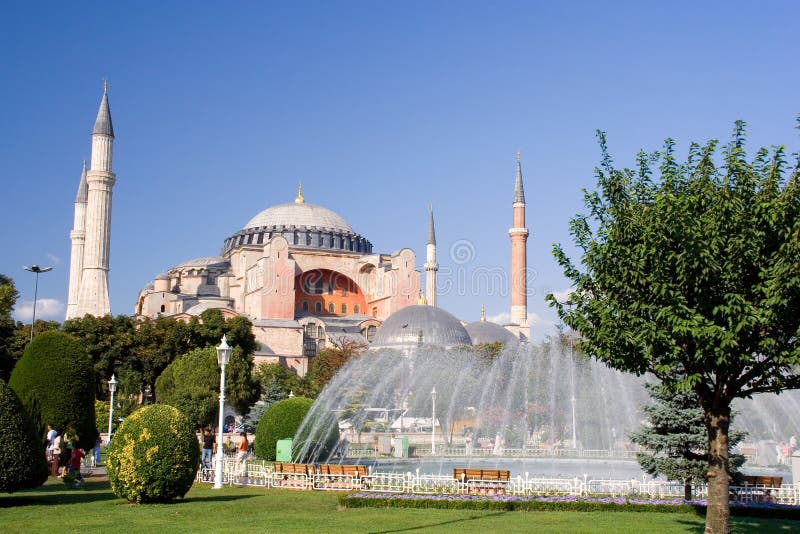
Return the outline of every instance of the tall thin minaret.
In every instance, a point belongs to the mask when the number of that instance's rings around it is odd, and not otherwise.
[[[86,160],[83,161],[83,168],[75,200],[73,229],[70,234],[71,242],[71,251],[68,298],[66,319],[78,318],[78,301],[80,284],[82,275],[85,238],[85,220],[88,190],[87,179]]]
[[[426,279],[425,292],[428,305],[432,306],[436,306],[436,280],[438,268],[438,264],[436,260],[436,245],[434,221],[432,205],[429,206],[430,214],[428,232],[428,236],[426,248],[426,261],[424,264],[424,268],[426,275]]]
[[[112,171],[112,159],[114,135],[107,94],[107,83],[104,83],[104,92],[100,105],[92,134],[91,168],[87,173],[87,181],[88,191],[86,209],[83,269],[79,292],[77,311],[79,317],[88,314],[95,316],[102,316],[110,313],[108,282],[112,196],[112,190],[115,183],[115,175]]]
[[[518,151],[515,188],[513,204],[513,226],[509,231],[511,243],[511,268],[510,272],[511,282],[511,323],[518,326],[520,337],[528,338],[530,334],[530,329],[527,317],[527,264],[526,244],[529,232],[525,222],[525,201],[521,168],[520,154]]]

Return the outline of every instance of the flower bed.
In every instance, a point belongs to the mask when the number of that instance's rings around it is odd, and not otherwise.
[[[574,511],[579,512],[602,511],[653,512],[694,512],[705,515],[706,500],[686,501],[679,499],[641,499],[621,497],[594,497],[567,495],[531,496],[496,495],[492,496],[470,495],[439,495],[393,494],[362,492],[357,492],[340,496],[339,501],[340,505],[347,508],[371,507],[380,508],[424,508],[517,511]],[[800,520],[800,508],[796,507],[769,503],[745,505],[731,501],[731,514],[739,516],[766,517]]]

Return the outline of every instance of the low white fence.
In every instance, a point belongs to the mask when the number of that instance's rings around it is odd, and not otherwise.
[[[385,493],[409,493],[423,495],[454,495],[458,494],[536,496],[559,495],[592,496],[607,496],[637,499],[683,499],[685,487],[681,483],[653,480],[622,480],[578,478],[534,478],[512,477],[509,481],[491,480],[459,480],[447,475],[428,475],[409,472],[405,473],[393,473],[369,472],[365,467],[365,475],[357,476],[348,475],[281,473],[275,473],[271,464],[253,460],[237,465],[234,460],[226,459],[223,463],[223,484],[293,489],[337,491],[361,490]],[[784,484],[779,487],[752,485],[730,487],[731,501],[746,503],[771,503],[800,506],[800,484]],[[215,469],[202,468],[198,472],[196,481],[204,483],[215,483]],[[693,498],[698,500],[707,498],[708,492],[706,485],[695,485],[692,489]]]

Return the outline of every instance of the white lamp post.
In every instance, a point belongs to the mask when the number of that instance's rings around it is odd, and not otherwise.
[[[224,459],[223,446],[224,403],[225,398],[224,394],[225,386],[225,369],[230,360],[231,348],[228,344],[224,334],[220,345],[216,347],[218,360],[221,370],[219,405],[219,421],[217,441],[217,447],[215,479],[214,489],[222,489],[223,471],[222,473]]]
[[[112,433],[113,412],[114,406],[114,394],[117,388],[118,383],[113,373],[111,378],[108,382],[108,384],[110,395],[109,418],[108,431],[107,445],[110,444]]]
[[[436,423],[435,412],[435,404],[437,393],[434,386],[431,392],[432,404],[432,435],[431,439],[432,439],[431,443],[432,447],[432,455],[435,454],[435,427]]]
[[[42,268],[37,265],[32,265],[30,266],[24,266],[23,269],[36,274],[35,281],[35,291],[33,309],[30,340],[31,341],[33,340],[35,323],[36,311],[36,305],[38,297],[38,280],[39,274],[51,271],[53,267],[46,267]]]

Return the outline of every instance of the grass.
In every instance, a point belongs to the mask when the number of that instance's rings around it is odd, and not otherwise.
[[[0,497],[0,530],[5,533],[24,532],[106,532],[111,531],[136,532],[202,532],[351,533],[454,532],[464,533],[479,532],[529,532],[590,533],[600,532],[699,533],[703,531],[703,518],[691,513],[614,512],[513,512],[413,509],[337,509],[337,492],[315,492],[236,487],[214,490],[206,485],[196,485],[182,501],[167,505],[132,505],[113,496],[106,481],[89,479],[83,489],[70,489],[58,480],[51,479],[41,488]],[[800,522],[749,518],[732,518],[733,532],[783,533],[800,531]]]

